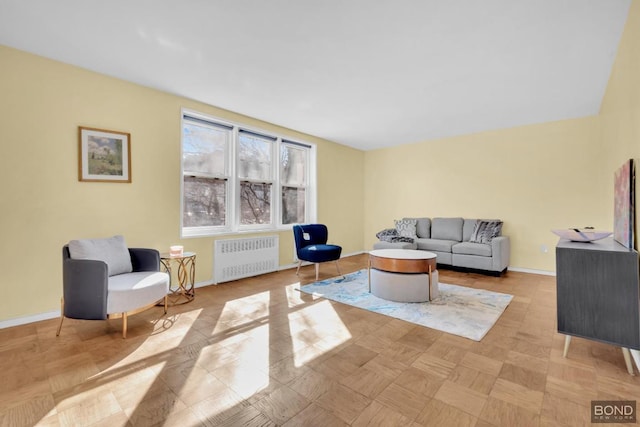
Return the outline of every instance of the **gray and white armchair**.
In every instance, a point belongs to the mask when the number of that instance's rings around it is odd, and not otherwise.
[[[63,296],[61,306],[61,319],[56,335],[60,335],[64,318],[95,320],[102,320],[122,317],[122,336],[126,339],[127,329],[127,316],[137,313],[162,303],[164,304],[164,313],[167,313],[167,298],[170,280],[168,274],[160,271],[160,256],[158,250],[141,248],[127,248],[122,235],[106,239],[72,240],[62,248],[63,270]]]

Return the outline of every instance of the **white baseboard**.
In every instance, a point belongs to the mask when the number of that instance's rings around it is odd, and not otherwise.
[[[195,289],[196,288],[199,288],[208,286],[215,285],[215,283],[213,283],[213,279],[210,281],[198,282],[194,284]]]
[[[540,270],[524,268],[514,267],[508,267],[508,271],[512,271],[519,272],[534,274],[544,275],[551,276],[556,276],[556,272],[552,271]]]
[[[34,315],[21,317],[0,321],[0,329],[27,324],[44,320],[47,320],[60,317],[60,310],[36,314]]]

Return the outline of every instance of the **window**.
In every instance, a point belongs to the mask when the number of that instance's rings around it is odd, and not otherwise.
[[[281,224],[288,224],[303,223],[306,219],[307,193],[308,159],[309,150],[306,146],[284,140],[280,147],[280,176],[282,200],[281,209],[282,217]]]
[[[283,139],[279,136],[212,118],[193,112],[183,111],[182,130],[182,237],[251,231],[285,229],[296,223],[315,222],[315,146]]]
[[[238,141],[238,178],[240,182],[240,225],[261,224],[272,224],[271,208],[272,203],[273,163],[273,152],[275,143],[277,139],[240,129]]]
[[[182,162],[183,170],[183,198],[182,221],[183,227],[188,228],[192,227],[223,228],[227,227],[227,196],[229,192],[229,173],[227,160],[229,152],[232,128],[220,124],[209,122],[192,117],[185,116],[183,122]]]

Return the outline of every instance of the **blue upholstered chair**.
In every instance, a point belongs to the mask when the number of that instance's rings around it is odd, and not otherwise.
[[[342,247],[335,245],[327,244],[328,235],[328,231],[326,226],[322,224],[307,224],[305,225],[293,225],[293,231],[296,248],[296,253],[299,261],[296,273],[298,275],[302,261],[307,261],[315,264],[316,280],[318,280],[319,270],[319,264],[328,261],[335,261],[339,276],[341,274],[338,262],[341,255]]]

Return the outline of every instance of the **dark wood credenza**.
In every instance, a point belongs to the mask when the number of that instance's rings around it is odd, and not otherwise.
[[[557,322],[558,332],[566,335],[564,354],[566,358],[571,336],[599,341],[621,347],[629,373],[633,375],[633,369],[629,349],[632,349],[634,359],[639,365],[640,333],[640,273],[638,251],[622,246],[611,237],[593,242],[577,242],[561,239],[556,246],[557,301]]]

